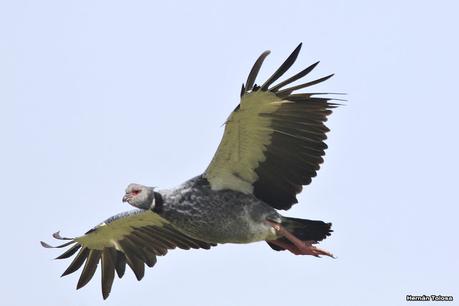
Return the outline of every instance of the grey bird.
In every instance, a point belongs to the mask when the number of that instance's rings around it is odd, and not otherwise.
[[[324,141],[329,130],[324,124],[333,109],[339,105],[325,93],[295,93],[300,89],[306,88],[329,79],[331,75],[297,85],[290,84],[308,75],[316,67],[317,62],[278,84],[273,85],[294,63],[301,48],[301,43],[280,67],[260,86],[254,83],[263,62],[270,52],[266,51],[258,58],[250,72],[246,82],[242,86],[240,103],[227,119],[222,140],[208,168],[201,174],[172,189],[156,191],[153,187],[130,183],[122,200],[137,208],[111,217],[79,237],[73,238],[62,237],[58,232],[53,235],[58,240],[69,240],[64,244],[53,247],[41,241],[43,247],[54,248],[70,247],[56,259],[75,257],[62,276],[67,275],[83,268],[76,289],[86,286],[96,272],[97,266],[101,264],[102,294],[104,299],[108,298],[116,273],[120,279],[124,275],[126,264],[131,268],[138,280],[143,278],[145,265],[152,267],[156,264],[157,256],[163,256],[171,249],[208,249],[222,243],[250,243],[265,240],[271,248],[277,251],[287,250],[296,255],[328,256],[333,257],[331,253],[315,246],[332,232],[330,223],[282,216],[277,210],[286,210],[298,202],[296,196],[318,171],[327,147]]]

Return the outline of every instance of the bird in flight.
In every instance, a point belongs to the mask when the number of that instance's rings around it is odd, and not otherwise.
[[[173,189],[161,190],[138,184],[129,184],[122,200],[136,209],[110,217],[81,236],[73,238],[62,237],[57,231],[52,237],[66,242],[55,247],[41,241],[46,248],[68,248],[56,259],[75,258],[61,276],[69,275],[83,267],[76,289],[86,286],[101,264],[102,295],[105,300],[109,296],[115,275],[122,278],[127,264],[139,280],[143,279],[145,266],[152,267],[156,264],[157,256],[164,256],[170,249],[207,249],[225,243],[246,243],[265,241],[275,251],[288,251],[296,255],[328,256],[333,257],[331,253],[315,246],[332,232],[331,223],[282,216],[277,210],[288,210],[294,204],[298,202],[296,196],[318,171],[327,147],[324,141],[329,130],[325,125],[327,118],[338,104],[325,93],[297,93],[298,90],[309,87],[329,79],[331,75],[296,85],[291,84],[306,76],[317,66],[318,62],[282,81],[274,84],[294,63],[301,49],[301,43],[278,69],[261,85],[256,85],[255,80],[263,62],[270,52],[264,51],[256,61],[241,89],[240,102],[227,119],[223,137],[211,162],[204,172]]]

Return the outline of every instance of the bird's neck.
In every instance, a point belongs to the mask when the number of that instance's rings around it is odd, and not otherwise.
[[[164,201],[162,195],[158,192],[153,192],[153,198],[151,206],[154,209],[152,209],[154,212],[159,214],[160,213],[163,211],[163,207]]]

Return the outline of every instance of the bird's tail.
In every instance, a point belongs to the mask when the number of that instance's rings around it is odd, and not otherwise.
[[[331,229],[332,224],[321,221],[286,217],[282,217],[282,226],[299,239],[303,241],[310,241],[314,243],[321,241],[327,237],[331,235],[332,230]],[[286,249],[272,243],[268,241],[267,242],[271,248],[277,251],[285,250]],[[279,241],[287,244],[291,244],[291,242],[285,238],[282,237],[274,241]]]

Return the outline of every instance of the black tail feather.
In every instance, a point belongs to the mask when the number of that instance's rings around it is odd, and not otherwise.
[[[332,230],[331,229],[332,223],[327,223],[322,221],[314,220],[309,220],[296,218],[282,217],[282,225],[290,232],[298,238],[303,241],[313,241],[316,243],[323,240],[327,237],[331,235]],[[273,249],[277,251],[285,250],[284,249],[274,244],[267,241],[268,245]],[[291,242],[285,238],[282,237],[277,240],[286,243],[291,244]]]

